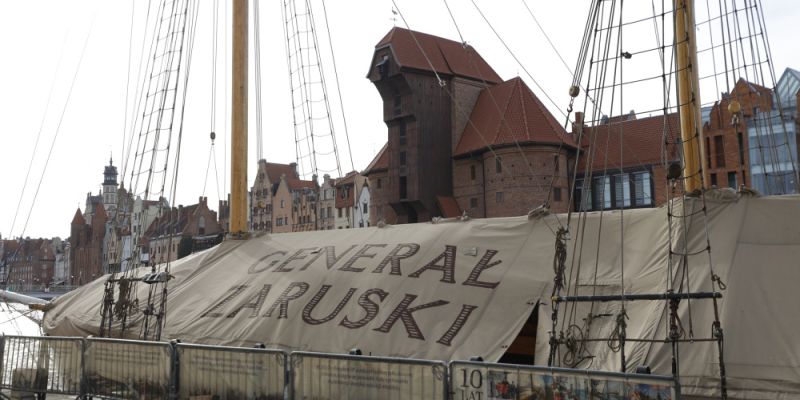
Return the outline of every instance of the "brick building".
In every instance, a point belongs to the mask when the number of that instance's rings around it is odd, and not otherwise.
[[[603,118],[598,122],[590,126],[585,124],[582,113],[576,113],[572,130],[574,137],[581,137],[581,158],[578,164],[575,184],[574,209],[592,211],[619,208],[632,208],[651,207],[663,203],[670,197],[664,163],[679,162],[679,151],[676,144],[680,137],[680,125],[678,115],[673,114],[642,118],[637,118],[635,111],[628,114],[611,118]],[[579,135],[581,129],[583,134]]]
[[[102,275],[104,270],[103,260],[105,255],[103,247],[106,231],[106,223],[108,219],[104,206],[101,202],[91,204],[91,222],[87,222],[80,209],[77,210],[72,221],[69,241],[71,250],[70,255],[71,274],[69,279],[70,285],[81,285],[89,282]]]
[[[221,242],[223,237],[223,231],[217,220],[217,215],[215,211],[209,209],[207,203],[207,197],[199,197],[199,203],[185,207],[181,205],[172,208],[165,211],[150,224],[142,239],[142,245],[146,247],[150,264],[162,263],[179,259],[196,251],[206,249]]]
[[[363,173],[369,177],[372,206],[371,220],[398,223],[424,221],[436,216],[454,217],[465,211],[472,216],[491,217],[523,214],[548,201],[553,211],[566,211],[568,207],[568,162],[577,146],[520,78],[504,81],[473,48],[454,41],[395,27],[376,46],[368,77],[375,85],[384,103],[383,113],[388,129],[388,142]]]
[[[42,291],[53,284],[54,279],[55,265],[58,259],[58,252],[63,251],[62,242],[59,238],[47,239],[34,239],[26,238],[13,240],[0,240],[0,263],[4,270],[3,280],[9,289],[15,291]]]

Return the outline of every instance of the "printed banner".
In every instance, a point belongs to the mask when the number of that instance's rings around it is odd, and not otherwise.
[[[291,356],[294,373],[292,384],[294,397],[298,399],[333,400],[344,399],[427,400],[442,400],[446,398],[446,364],[437,362],[406,360],[370,359],[351,357],[339,357],[330,355],[301,353],[293,353]]]
[[[589,371],[571,372],[533,367],[516,367],[498,364],[478,364],[453,362],[451,366],[451,389],[454,394],[453,400],[491,400],[512,399],[535,400],[591,400],[595,399],[614,400],[671,400],[676,399],[673,381],[666,378],[632,374],[613,374]]]

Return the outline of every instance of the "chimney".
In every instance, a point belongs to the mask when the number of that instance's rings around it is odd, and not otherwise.
[[[572,133],[577,136],[580,132],[579,128],[582,128],[581,129],[585,127],[584,122],[584,113],[580,111],[576,111],[574,114],[574,121],[572,125]]]

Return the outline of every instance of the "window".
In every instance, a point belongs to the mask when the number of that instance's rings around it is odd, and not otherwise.
[[[399,161],[401,166],[405,166],[406,164],[406,153],[405,151],[401,151],[399,154]]]
[[[711,173],[710,175],[711,185],[713,186],[717,186],[717,176],[715,173]]]
[[[327,214],[329,218],[333,217],[332,209],[329,205],[329,207],[327,207]]]
[[[321,218],[325,218],[325,210],[324,208],[320,210],[320,216]]]
[[[496,192],[496,202],[498,203],[502,203],[504,197],[503,192]]]
[[[737,189],[738,185],[737,184],[737,176],[736,172],[728,172],[727,176],[728,184],[729,188]]]
[[[401,97],[400,93],[396,91],[394,95],[394,99],[393,100],[394,102],[393,107],[394,115],[398,115],[401,114],[402,97]]]
[[[399,145],[404,146],[402,145],[406,145],[406,134],[407,128],[406,123],[403,119],[399,124],[398,129],[398,135]]]
[[[561,188],[557,187],[554,187],[553,190],[553,195],[554,201],[561,201]]]
[[[205,235],[205,220],[204,216],[200,216],[198,220],[198,234],[201,235]]]
[[[553,156],[554,164],[554,170],[555,172],[559,172],[560,165],[559,161],[559,157],[557,153],[556,155]]]
[[[495,159],[496,163],[496,173],[502,173],[502,162],[500,157],[496,157]]]
[[[609,209],[612,207],[611,198],[611,180],[609,176],[600,176],[594,178],[592,184],[592,190],[593,194],[592,203],[594,209]]]
[[[629,207],[631,206],[631,201],[630,180],[628,174],[619,174],[614,176],[614,208]]]
[[[280,208],[284,208],[285,204],[285,200],[283,199],[281,199],[280,204]]]
[[[379,177],[377,180],[377,185],[376,185],[378,189],[382,188],[382,181]]]
[[[478,207],[478,203],[477,198],[470,198],[470,207],[472,208],[476,208]]]
[[[649,206],[653,204],[652,198],[651,179],[649,172],[639,172],[633,174],[634,190],[633,197],[635,206]]]
[[[367,202],[363,202],[362,205],[362,212],[363,214],[367,214],[368,212],[368,206]]]
[[[475,180],[476,178],[476,166],[474,165],[470,165],[470,174],[471,180]]]
[[[714,137],[715,152],[716,166],[718,168],[725,168],[725,164],[724,138],[720,135]]]
[[[709,137],[705,137],[706,141],[705,145],[706,151],[706,156],[707,168],[712,168],[712,167],[711,146]]]
[[[744,148],[743,133],[741,132],[737,132],[737,138],[739,150],[739,159],[740,165],[744,165],[745,164],[744,157]]]
[[[401,176],[399,180],[399,195],[400,199],[406,199],[407,197],[407,177],[405,176]]]
[[[342,215],[342,210],[341,208],[337,208],[338,212],[338,217],[341,218],[342,218],[343,214]]]

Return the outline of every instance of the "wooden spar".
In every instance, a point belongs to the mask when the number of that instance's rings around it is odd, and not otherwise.
[[[678,98],[684,161],[683,172],[685,179],[685,191],[689,193],[703,188],[703,180],[705,155],[702,128],[699,86],[699,74],[697,66],[697,53],[695,35],[694,0],[674,0],[676,49],[676,59]]]
[[[231,170],[230,235],[234,237],[242,237],[248,232],[247,215],[247,157],[248,85],[248,0],[233,0],[232,66],[232,77]]]

